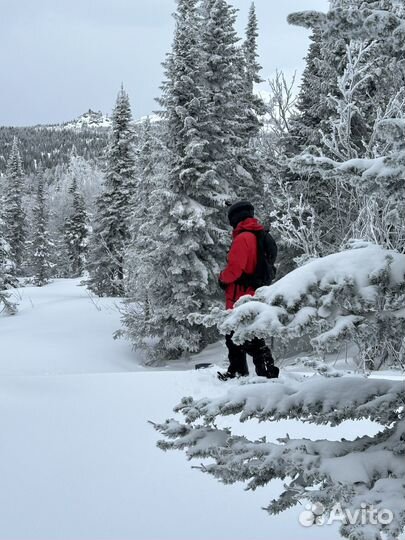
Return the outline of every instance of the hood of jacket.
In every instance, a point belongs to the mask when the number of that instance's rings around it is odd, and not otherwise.
[[[233,231],[233,237],[235,237],[242,232],[254,232],[264,230],[264,226],[255,218],[249,217],[239,223],[235,229]]]

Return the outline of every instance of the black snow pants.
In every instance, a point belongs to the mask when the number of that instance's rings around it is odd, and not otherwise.
[[[233,333],[226,335],[226,345],[228,349],[228,353],[229,365],[228,372],[234,375],[239,375],[244,376],[249,374],[246,357],[246,353],[252,356],[255,367],[256,373],[259,376],[263,376],[267,377],[273,373],[273,371],[278,369],[274,367],[274,360],[271,352],[269,348],[265,343],[263,339],[256,338],[241,345],[236,345],[232,340]]]

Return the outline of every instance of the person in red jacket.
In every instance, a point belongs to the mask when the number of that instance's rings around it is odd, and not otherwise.
[[[249,201],[241,201],[232,205],[227,213],[230,224],[233,228],[233,241],[228,256],[228,262],[226,268],[219,274],[219,285],[225,290],[226,304],[226,309],[232,309],[236,301],[243,295],[254,295],[255,290],[250,284],[246,276],[254,274],[258,258],[257,240],[255,232],[264,230],[263,226],[254,216],[254,207]],[[278,377],[279,369],[274,365],[274,361],[270,350],[263,339],[256,338],[241,345],[236,345],[232,340],[232,334],[225,336],[228,351],[229,366],[227,372],[217,374],[222,381],[239,376],[249,375],[246,354],[252,355],[257,375],[272,378]]]

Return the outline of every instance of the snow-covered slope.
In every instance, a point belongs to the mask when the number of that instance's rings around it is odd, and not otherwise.
[[[281,481],[253,492],[245,492],[240,485],[226,486],[192,468],[183,455],[175,452],[164,453],[156,447],[158,435],[147,420],[159,421],[172,414],[171,409],[184,395],[217,397],[223,393],[224,385],[216,379],[216,368],[198,371],[177,365],[175,369],[148,370],[138,364],[138,358],[125,342],[112,340],[111,334],[120,325],[115,299],[92,299],[77,280],[58,280],[46,287],[20,289],[20,311],[15,317],[0,317],[0,407],[1,427],[0,460],[0,539],[51,540],[68,539],[161,540],[165,539],[246,540],[281,538],[288,540],[337,540],[339,536],[335,528],[303,527],[297,521],[302,508],[295,508],[271,518],[261,509],[282,490]],[[366,432],[375,433],[377,427],[369,422],[343,424],[337,428],[304,425],[293,421],[283,421],[270,425],[269,441],[285,435],[338,439],[342,437],[353,438]],[[233,431],[254,438],[264,431],[254,421],[241,425],[235,417],[229,417],[224,421]],[[224,356],[222,347],[212,347],[199,356],[199,360],[223,362]],[[240,383],[231,380],[229,388]]]

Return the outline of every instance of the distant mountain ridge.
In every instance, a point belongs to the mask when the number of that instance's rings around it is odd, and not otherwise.
[[[24,169],[26,173],[33,173],[40,164],[45,170],[67,163],[73,146],[78,155],[90,160],[102,161],[112,125],[112,118],[102,112],[90,109],[72,121],[56,124],[41,124],[33,126],[19,127],[0,127],[0,176],[4,174],[14,135],[20,140],[20,151]],[[152,125],[161,120],[157,113],[135,119],[133,123],[136,133],[140,129],[148,117]]]
[[[41,125],[22,127],[0,127],[0,176],[5,172],[8,158],[14,136],[18,138],[24,171],[28,174],[34,172],[39,164],[45,169],[68,163],[73,146],[78,155],[82,156],[89,160],[100,160],[103,156],[112,124],[111,118],[101,112],[90,109],[75,119],[64,123],[49,125]]]
[[[112,124],[112,118],[100,111],[94,111],[91,109],[87,109],[89,110],[74,119],[69,121],[52,124],[38,124],[31,126],[22,126],[21,129],[33,128],[38,129],[49,129],[53,130],[68,129],[78,130],[89,129],[98,129],[111,128]],[[6,126],[15,129],[20,129],[10,126]]]
[[[104,114],[100,111],[94,111],[90,109],[75,120],[65,123],[61,124],[61,128],[68,129],[74,129],[78,130],[85,129],[94,129],[111,128],[112,124],[112,120],[109,116]]]

